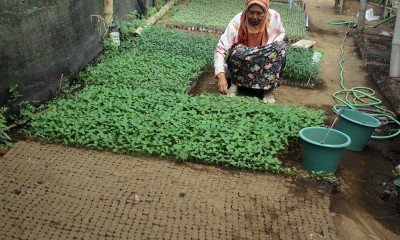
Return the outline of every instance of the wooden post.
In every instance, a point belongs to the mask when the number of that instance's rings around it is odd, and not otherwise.
[[[360,0],[359,12],[358,21],[358,29],[360,33],[364,33],[365,25],[365,20],[367,0]]]
[[[391,56],[390,65],[389,76],[392,77],[400,77],[400,7],[398,7],[396,20],[393,39],[392,44]],[[399,1],[399,6],[400,4],[400,0]]]
[[[171,0],[163,6],[158,12],[148,18],[146,22],[147,22],[146,26],[145,27],[148,25],[152,25],[154,24],[163,16],[172,8],[176,1],[177,0]],[[134,34],[136,35],[140,35],[143,29],[142,27],[138,27],[135,31]]]
[[[368,40],[364,38],[364,46],[362,54],[362,58],[364,62],[363,64],[365,68],[368,58],[367,56],[369,47],[368,44]]]
[[[113,20],[113,0],[104,0],[104,21],[107,27],[109,27],[111,24]]]
[[[341,0],[340,7],[340,12],[339,10],[340,15],[342,15],[345,2],[344,1],[346,0]]]
[[[387,14],[387,8],[386,8],[388,4],[388,0],[385,0],[384,9],[383,13],[382,16],[383,14],[383,19],[385,19]]]

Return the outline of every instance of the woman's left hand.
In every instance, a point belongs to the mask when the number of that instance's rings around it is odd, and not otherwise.
[[[225,76],[225,73],[221,72],[223,73],[218,74],[218,87],[220,92],[224,94],[226,94],[228,91],[228,84],[227,80]]]

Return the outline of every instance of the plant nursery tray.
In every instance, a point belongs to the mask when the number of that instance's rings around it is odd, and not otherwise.
[[[306,48],[310,49],[309,48],[313,47],[314,43],[315,44],[317,43],[314,41],[303,39],[302,39],[298,41],[291,46],[298,46]]]

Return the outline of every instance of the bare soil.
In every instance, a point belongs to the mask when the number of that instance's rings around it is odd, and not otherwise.
[[[323,182],[309,181],[283,176],[242,171],[232,171],[191,163],[177,163],[149,157],[143,158],[41,143],[28,141],[19,141],[4,157],[0,157],[0,180],[2,184],[0,191],[0,239],[250,239],[337,239],[335,228],[329,209],[332,186]]]

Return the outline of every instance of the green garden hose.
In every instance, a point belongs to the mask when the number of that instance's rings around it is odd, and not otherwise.
[[[327,24],[336,25],[340,25],[347,24],[349,26],[354,26],[357,24],[353,21],[351,21],[339,19],[332,19],[334,20],[330,20],[326,21]]]
[[[400,122],[395,118],[396,114],[379,106],[383,102],[374,96],[376,92],[372,89],[367,87],[356,87],[349,89],[344,86],[344,82],[343,71],[344,71],[343,64],[345,60],[344,57],[344,45],[347,35],[350,31],[350,28],[355,27],[356,23],[352,21],[340,20],[331,20],[326,23],[335,25],[344,24],[348,24],[348,31],[345,33],[340,50],[341,48],[341,60],[339,63],[340,68],[340,72],[341,86],[342,90],[336,91],[332,96],[334,99],[343,104],[338,104],[334,105],[333,110],[336,114],[340,108],[347,108],[359,110],[366,112],[372,116],[379,118],[385,118],[389,119],[394,122],[399,126],[399,130],[395,133],[389,135],[383,136],[373,136],[370,138],[377,139],[385,139],[395,137],[400,135]],[[388,122],[383,123],[381,119],[381,126]],[[339,95],[346,96],[343,98],[339,97]]]

